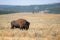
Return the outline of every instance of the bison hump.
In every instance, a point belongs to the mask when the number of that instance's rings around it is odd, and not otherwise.
[[[22,19],[17,19],[19,20],[16,20],[20,26],[24,26],[26,24],[26,20]]]

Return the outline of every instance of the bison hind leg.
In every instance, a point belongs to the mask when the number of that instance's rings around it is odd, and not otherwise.
[[[14,25],[10,25],[12,26],[11,29],[14,29]]]

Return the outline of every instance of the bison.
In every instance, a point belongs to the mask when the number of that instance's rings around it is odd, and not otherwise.
[[[13,20],[11,23],[11,27],[12,29],[17,28],[28,30],[29,28],[30,22],[26,21],[28,20],[23,19],[19,19],[17,20]]]

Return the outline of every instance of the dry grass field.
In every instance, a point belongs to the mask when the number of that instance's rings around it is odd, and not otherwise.
[[[60,40],[60,14],[48,14],[40,13],[42,14],[38,13],[33,14],[31,13],[14,13],[10,14],[6,14],[0,15],[0,40]],[[15,20],[20,19],[20,18],[28,20],[30,22],[30,26],[28,30],[22,30],[15,28],[16,29],[11,29],[11,24],[10,24],[12,20]]]

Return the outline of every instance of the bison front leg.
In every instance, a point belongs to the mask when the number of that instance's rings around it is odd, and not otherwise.
[[[26,25],[25,28],[25,30],[28,30],[29,28],[30,27]]]
[[[20,26],[20,30],[23,30],[23,28],[24,27]]]
[[[25,26],[25,30],[28,30],[29,28],[30,23],[28,22],[26,22]]]

